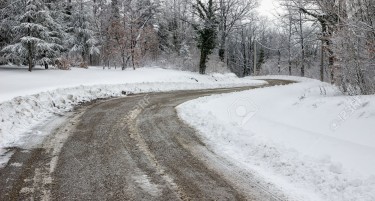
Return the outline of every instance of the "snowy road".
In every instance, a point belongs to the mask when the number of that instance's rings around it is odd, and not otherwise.
[[[30,198],[52,200],[208,200],[283,200],[283,196],[267,191],[267,185],[254,179],[251,174],[242,170],[214,153],[200,141],[194,130],[180,121],[175,110],[176,106],[186,101],[211,94],[224,93],[254,88],[256,87],[239,87],[241,88],[184,91],[160,93],[141,94],[98,102],[77,110],[62,124],[58,126],[43,144],[42,148],[30,150],[22,150],[14,149],[15,153],[6,167],[0,170],[0,200],[22,200]],[[269,85],[289,84],[289,81],[275,80],[268,80]]]

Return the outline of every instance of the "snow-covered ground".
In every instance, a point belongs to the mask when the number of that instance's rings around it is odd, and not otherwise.
[[[206,86],[210,85],[215,86],[231,86],[248,84],[249,80],[243,79],[239,79],[232,73],[224,74],[200,75],[196,73],[173,70],[168,70],[155,67],[143,68],[139,68],[136,70],[128,69],[123,71],[117,67],[117,71],[113,68],[108,71],[107,67],[104,71],[101,67],[90,67],[89,69],[75,68],[66,71],[58,70],[51,70],[37,69],[30,73],[25,68],[13,67],[0,67],[0,95],[0,102],[8,101],[15,97],[36,94],[42,92],[65,88],[70,88],[79,86],[110,85],[141,83],[147,84],[154,83],[182,83]]]
[[[88,69],[72,68],[74,69],[66,71],[56,70],[46,70],[36,69],[30,73],[25,68],[11,67],[0,67],[0,110],[1,114],[0,119],[0,167],[5,164],[10,155],[6,153],[6,147],[25,147],[30,139],[42,139],[48,133],[44,133],[37,129],[32,129],[37,126],[58,115],[71,110],[81,103],[101,98],[105,98],[123,96],[128,93],[134,93],[191,89],[199,89],[223,87],[229,87],[264,84],[265,82],[238,78],[233,74],[223,74],[201,75],[196,73],[162,69],[160,68],[141,68],[135,70],[105,69],[92,67]]]
[[[291,85],[257,89],[241,92],[200,98],[183,104],[177,107],[180,118],[199,130],[203,139],[216,153],[224,156],[241,167],[257,174],[284,192],[293,200],[335,200],[339,201],[354,200],[375,200],[375,96],[358,96],[350,97],[342,95],[336,88],[326,83],[314,80],[302,78],[273,76],[263,78],[276,78],[293,79],[300,82]]]
[[[275,187],[285,192],[293,200],[375,200],[375,117],[375,96],[360,96],[350,97],[344,96],[335,88],[325,83],[310,79],[290,77],[263,77],[272,78],[293,79],[300,82],[292,85],[258,89],[243,92],[205,97],[185,103],[178,107],[180,117],[200,131],[203,139],[214,151],[272,183]],[[95,68],[84,69],[74,68],[70,71],[48,70],[36,70],[31,73],[23,69],[0,67],[0,165],[7,163],[6,147],[18,146],[23,147],[30,138],[42,139],[47,134],[35,128],[47,120],[71,110],[78,104],[100,98],[117,97],[129,93],[222,87],[228,87],[263,84],[264,82],[251,79],[240,79],[231,74],[200,75],[195,73],[153,68],[142,68],[135,71]]]

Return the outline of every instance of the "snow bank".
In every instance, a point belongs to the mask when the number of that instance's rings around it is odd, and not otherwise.
[[[261,79],[273,78],[295,80],[301,82],[285,86],[278,86],[228,94],[205,97],[182,104],[178,108],[179,116],[188,123],[199,130],[204,141],[217,153],[226,157],[245,169],[257,172],[261,176],[286,193],[293,200],[375,200],[375,96],[358,96],[350,97],[344,96],[335,88],[328,84],[309,79],[284,76],[267,76],[256,78]]]
[[[165,70],[158,68],[142,68],[135,71],[105,70],[99,68],[81,69],[73,69],[69,71],[49,70],[37,70],[31,73],[24,70],[17,70],[10,68],[0,68],[0,74],[2,79],[0,81],[0,110],[1,114],[0,119],[0,166],[5,164],[10,155],[6,153],[6,147],[22,147],[29,142],[27,139],[40,138],[45,134],[32,128],[52,117],[58,115],[62,115],[66,112],[71,110],[79,104],[97,99],[123,96],[129,93],[154,92],[177,90],[214,88],[264,84],[264,81],[254,81],[246,79],[239,79],[233,74],[200,75],[195,73],[170,70]]]
[[[136,70],[128,69],[124,71],[120,69],[104,69],[97,67],[90,67],[89,69],[75,68],[66,71],[58,70],[52,70],[36,69],[30,73],[26,69],[18,67],[0,67],[0,95],[0,102],[8,101],[15,97],[20,96],[30,95],[62,88],[69,88],[81,85],[89,86],[101,84],[111,85],[116,84],[145,83],[164,82],[191,83],[201,83],[199,84],[216,82],[227,83],[244,84],[249,83],[249,80],[243,79],[239,79],[232,73],[223,74],[201,75],[192,72],[169,70],[154,67],[152,68],[140,68]]]

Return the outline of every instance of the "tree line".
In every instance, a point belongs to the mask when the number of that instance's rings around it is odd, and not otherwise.
[[[1,0],[0,5],[0,63],[11,63],[21,65],[28,65],[30,72],[35,65],[42,65],[46,68],[53,64],[63,69],[73,65],[84,67],[91,65],[113,66],[122,68],[142,66],[150,63],[203,73],[221,70],[219,66],[229,70],[240,76],[272,74],[284,74],[310,77],[330,82],[349,94],[374,94],[375,58],[375,27],[375,2],[371,0],[278,0],[280,8],[274,12],[275,17],[270,20],[256,12],[259,1],[255,0]]]
[[[77,65],[84,67],[89,65],[120,66],[124,69],[129,66],[135,68],[142,65],[146,62],[163,60],[169,62],[181,63],[189,69],[199,65],[199,72],[204,74],[209,55],[215,49],[219,26],[222,33],[221,50],[221,59],[224,60],[225,43],[228,32],[234,24],[242,19],[248,7],[244,7],[237,11],[240,6],[233,7],[234,3],[242,2],[242,0],[228,1],[224,0],[220,3],[223,9],[219,20],[217,3],[212,0],[204,1],[198,0],[194,2],[187,0],[109,0],[3,0],[0,4],[1,13],[0,34],[1,62],[28,65],[30,72],[37,65],[43,65],[47,70],[50,65],[57,65],[62,68],[66,68],[71,65]],[[200,61],[197,65],[192,61],[195,56],[190,52],[200,52]],[[239,14],[237,16],[229,16],[229,13]],[[224,8],[228,3],[228,8]]]
[[[280,4],[286,11],[281,17],[286,28],[285,32],[288,37],[289,50],[288,55],[288,65],[290,70],[292,64],[293,56],[298,55],[298,60],[301,76],[305,76],[305,71],[306,67],[312,66],[316,72],[315,78],[318,78],[323,81],[328,81],[340,87],[341,90],[349,94],[371,94],[375,93],[375,56],[374,52],[375,48],[375,2],[371,0],[280,0]],[[291,53],[290,45],[294,43],[298,43],[296,53]]]

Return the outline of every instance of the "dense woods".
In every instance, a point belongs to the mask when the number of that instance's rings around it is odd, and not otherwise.
[[[0,0],[0,64],[28,65],[30,71],[38,64],[47,69],[52,65],[62,69],[67,69],[71,66],[85,67],[92,65],[107,67],[136,68],[140,66],[154,64],[202,73],[231,71],[240,76],[272,74],[282,74],[311,77],[335,84],[348,94],[373,94],[375,90],[375,2],[371,0],[278,0],[281,8],[275,11],[275,19],[270,20],[262,16],[255,10],[259,3],[255,0],[72,0]]]

